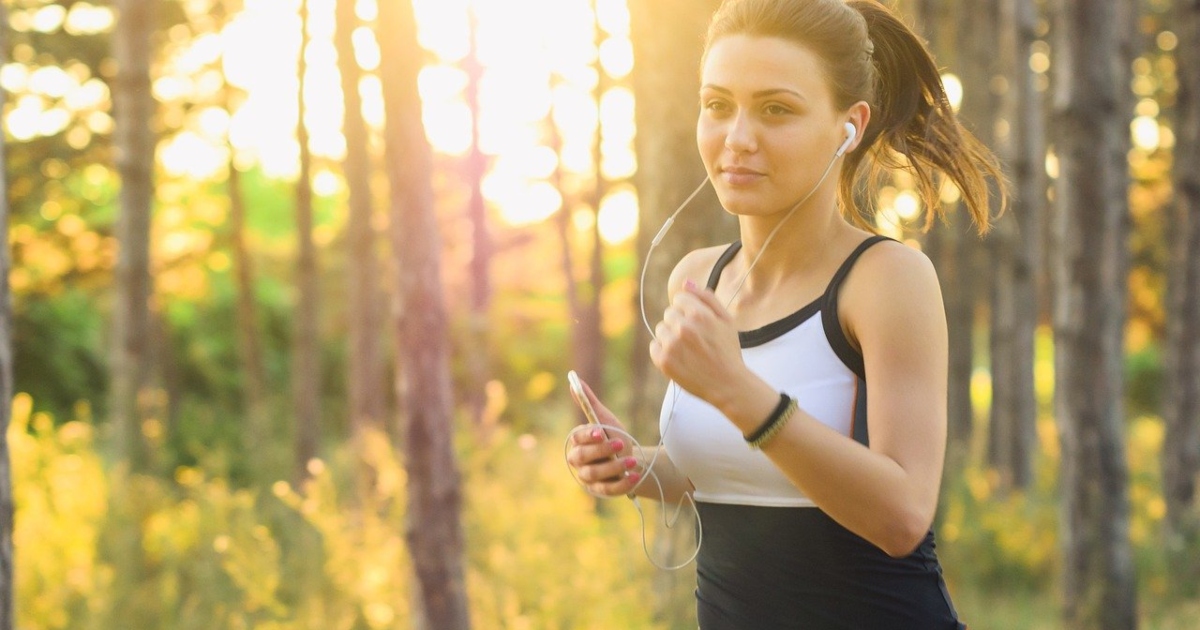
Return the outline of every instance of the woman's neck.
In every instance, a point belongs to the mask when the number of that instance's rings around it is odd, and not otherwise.
[[[745,275],[745,282],[738,293],[757,295],[772,291],[791,279],[824,269],[831,252],[837,251],[836,244],[855,230],[839,215],[831,199],[823,210],[813,206],[799,208],[788,217],[784,213],[777,216],[762,217],[742,216],[739,221],[742,249],[739,256],[742,260],[737,273],[738,283]]]

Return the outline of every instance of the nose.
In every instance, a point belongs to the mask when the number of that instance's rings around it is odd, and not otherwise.
[[[757,148],[756,131],[750,118],[746,113],[740,112],[729,119],[725,140],[725,147],[735,153],[753,153]]]

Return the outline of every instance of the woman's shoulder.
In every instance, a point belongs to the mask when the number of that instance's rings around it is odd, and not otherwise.
[[[901,328],[917,320],[942,319],[944,315],[941,290],[934,264],[924,252],[912,245],[892,240],[887,240],[876,244],[864,251],[854,265],[843,286],[840,298],[839,313],[847,316],[850,332],[853,337],[862,327],[876,324],[890,328]]]
[[[926,254],[916,246],[889,238],[885,238],[869,247],[864,251],[855,265],[855,271],[860,271],[859,275],[868,276],[868,281],[890,282],[913,277],[936,277],[936,273],[932,262]]]
[[[724,244],[693,250],[684,255],[672,270],[668,282],[669,289],[671,294],[688,279],[700,286],[704,286],[707,282],[709,275],[724,252],[729,249],[730,244]]]

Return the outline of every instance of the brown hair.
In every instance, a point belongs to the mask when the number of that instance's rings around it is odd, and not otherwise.
[[[926,208],[926,231],[943,212],[935,176],[939,172],[958,186],[968,210],[980,233],[987,232],[990,223],[988,178],[996,181],[1002,210],[1007,198],[1005,178],[994,154],[958,122],[944,90],[939,70],[924,42],[888,8],[874,0],[725,0],[710,21],[705,50],[721,37],[738,34],[781,38],[800,44],[820,58],[837,107],[843,110],[859,100],[869,104],[873,113],[865,130],[858,130],[862,139],[856,150],[847,154],[839,183],[839,199],[844,209],[856,209],[849,218],[859,226],[875,232],[875,186],[890,169],[905,169],[913,173]],[[855,203],[856,185],[866,187],[863,207]],[[865,161],[866,173],[859,174]]]

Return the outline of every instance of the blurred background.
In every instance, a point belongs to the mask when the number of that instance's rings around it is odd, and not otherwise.
[[[0,368],[10,382],[4,492],[14,554],[0,563],[12,597],[3,629],[195,628],[694,628],[694,569],[658,571],[642,553],[642,527],[662,556],[687,557],[691,540],[640,518],[628,501],[596,502],[575,485],[563,461],[563,439],[581,418],[567,394],[565,372],[574,368],[646,444],[654,443],[664,382],[648,361],[638,293],[642,259],[659,225],[704,177],[694,145],[698,62],[711,0],[6,0],[1,30],[8,295]],[[1187,1],[907,0],[891,4],[929,43],[963,122],[1001,155],[1012,184],[1011,207],[986,237],[971,231],[952,186],[940,189],[947,220],[929,225],[914,181],[901,171],[875,190],[882,231],[928,253],[942,278],[951,333],[950,438],[936,533],[949,591],[970,628],[1200,628],[1200,514],[1195,495],[1200,449],[1200,8]],[[667,273],[686,250],[736,239],[736,226],[704,191],[657,250],[646,271],[645,304],[652,324],[665,303]]]

